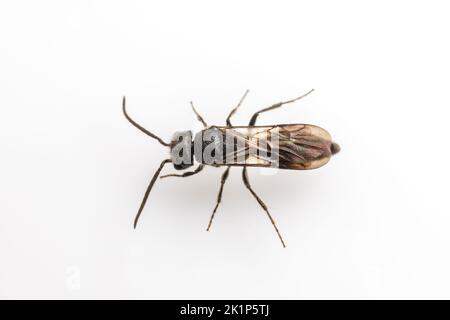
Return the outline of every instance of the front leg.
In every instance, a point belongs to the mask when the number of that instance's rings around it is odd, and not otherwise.
[[[221,178],[221,182],[219,192],[217,198],[217,200],[216,205],[210,218],[209,225],[208,223],[207,231],[209,231],[211,227],[216,212],[221,202],[224,185],[229,175],[229,171],[231,167],[232,166],[228,166],[226,170],[224,172]]]
[[[205,165],[201,164],[193,171],[184,172],[183,174],[171,174],[165,175],[160,177],[160,179],[170,177],[186,177],[194,175],[200,172],[204,169],[204,166]]]

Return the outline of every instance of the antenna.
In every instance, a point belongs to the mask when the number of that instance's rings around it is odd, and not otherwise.
[[[170,144],[164,141],[159,137],[149,131],[138,124],[127,114],[126,107],[126,99],[124,95],[123,100],[122,106],[123,108],[123,112],[126,118],[131,124],[144,133],[149,136],[155,139],[161,144],[165,146],[170,146]]]

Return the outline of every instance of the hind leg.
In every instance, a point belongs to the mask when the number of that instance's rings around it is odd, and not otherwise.
[[[266,108],[262,109],[254,114],[251,119],[249,123],[249,126],[254,126],[260,113],[263,113],[272,110],[276,109],[286,104],[292,103],[306,96],[315,90],[313,89],[301,96],[294,99],[288,100],[289,101],[280,102]]]

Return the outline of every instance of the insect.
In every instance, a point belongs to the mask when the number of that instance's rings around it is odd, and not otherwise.
[[[256,126],[257,119],[260,114],[276,109],[299,100],[311,93],[313,89],[305,94],[293,99],[276,103],[260,110],[253,115],[248,126],[232,126],[231,119],[243,102],[250,90],[247,90],[235,108],[231,110],[226,120],[226,126],[209,126],[195,108],[191,101],[191,107],[197,118],[202,124],[204,129],[196,134],[194,139],[191,131],[183,131],[175,133],[170,143],[166,142],[137,123],[129,116],[126,110],[126,100],[124,96],[122,106],[125,117],[131,124],[166,147],[170,147],[170,158],[163,160],[151,180],[147,188],[134,221],[134,229],[136,227],[149,195],[164,166],[171,162],[176,170],[186,170],[194,165],[194,158],[198,164],[194,170],[181,173],[164,175],[159,178],[178,177],[188,177],[199,173],[208,165],[218,167],[226,167],[222,175],[216,203],[208,223],[207,232],[211,228],[213,220],[221,202],[224,187],[232,167],[241,167],[243,183],[262,208],[272,224],[283,246],[286,247],[285,243],[275,222],[266,205],[254,190],[250,183],[247,170],[248,167],[273,167],[281,169],[302,170],[316,169],[326,164],[332,156],[340,151],[339,145],[333,141],[329,133],[325,130],[317,126],[306,124],[284,124]]]

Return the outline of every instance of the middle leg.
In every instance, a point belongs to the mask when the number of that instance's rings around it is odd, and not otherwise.
[[[242,175],[244,184],[261,206],[263,208],[274,227],[277,234],[282,243],[283,247],[286,247],[285,243],[276,225],[275,221],[270,214],[266,205],[259,197],[252,188],[251,186],[248,178],[247,167],[245,167],[244,166]]]
[[[207,231],[209,231],[211,227],[215,214],[221,202],[224,185],[229,175],[229,171],[231,167],[232,166],[228,166],[226,170],[224,172],[221,179],[221,183],[217,199],[217,202],[212,214],[210,218],[209,225],[208,223]]]
[[[226,125],[230,127],[232,126],[230,119],[232,119],[231,118],[239,108],[241,105],[243,101],[249,92],[248,88],[236,107],[231,111],[226,120]]]

